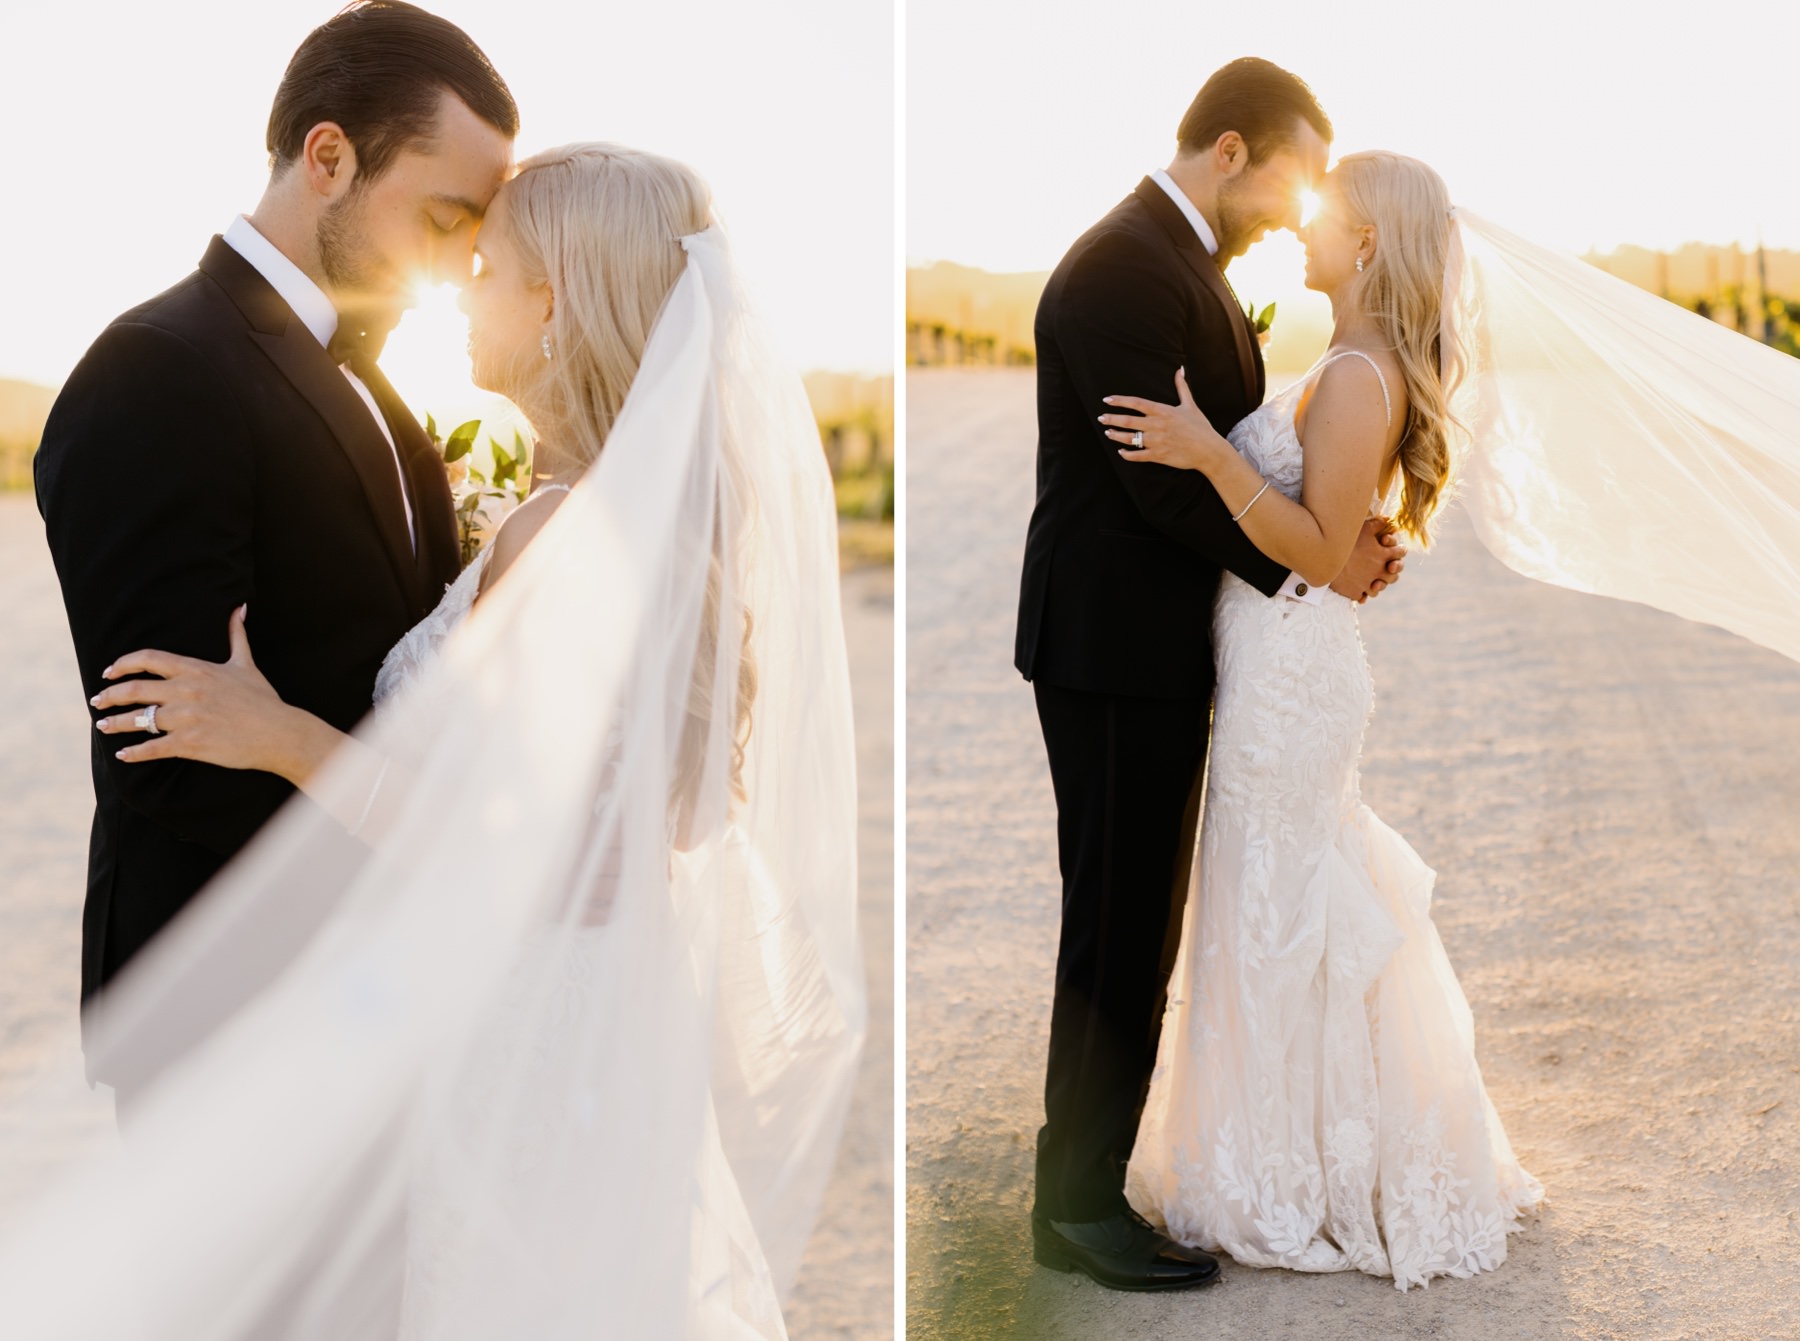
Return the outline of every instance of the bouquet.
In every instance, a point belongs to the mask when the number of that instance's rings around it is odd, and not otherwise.
[[[471,452],[481,429],[481,420],[470,420],[453,429],[447,438],[440,439],[434,418],[428,415],[424,429],[445,463],[457,520],[461,562],[465,568],[477,558],[504,520],[529,492],[531,476],[528,447],[521,433],[515,430],[511,452],[490,435],[488,443],[493,468],[485,473]]]

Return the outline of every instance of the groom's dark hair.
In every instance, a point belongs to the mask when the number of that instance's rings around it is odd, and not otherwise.
[[[480,48],[456,25],[402,0],[357,0],[310,33],[292,57],[275,98],[267,130],[267,146],[276,174],[301,157],[306,137],[314,125],[336,122],[356,151],[358,185],[375,180],[403,149],[429,138],[435,129],[442,91],[451,92],[484,121],[511,138],[518,134],[518,109],[508,87]]]
[[[1273,153],[1296,144],[1298,122],[1305,120],[1329,143],[1333,138],[1333,127],[1310,88],[1300,78],[1267,60],[1246,56],[1221,67],[1207,80],[1183,117],[1177,134],[1181,154],[1191,155],[1208,151],[1227,131],[1235,131],[1245,140],[1251,164],[1260,163]]]

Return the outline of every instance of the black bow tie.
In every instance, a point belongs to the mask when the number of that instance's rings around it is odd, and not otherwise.
[[[338,325],[327,345],[327,351],[334,363],[358,365],[374,362],[378,359],[389,333],[387,326],[370,323],[367,318],[340,316]]]
[[[367,333],[341,322],[327,345],[327,352],[335,365],[358,364],[366,358],[366,343]]]

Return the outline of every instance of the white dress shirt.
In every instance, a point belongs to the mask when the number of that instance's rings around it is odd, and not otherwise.
[[[1217,256],[1218,244],[1215,235],[1204,216],[1185,193],[1174,181],[1165,169],[1157,169],[1149,175],[1172,199],[1193,228],[1209,255]]]
[[[1164,169],[1156,169],[1149,176],[1167,193],[1190,224],[1209,255],[1216,256],[1218,249],[1216,237],[1204,216]],[[1320,592],[1302,580],[1297,573],[1291,573],[1277,594],[1309,604],[1318,604],[1322,598]]]
[[[223,239],[266,280],[323,347],[328,346],[338,326],[338,314],[332,302],[304,272],[254,228],[246,216],[237,216],[223,234]],[[393,454],[410,538],[416,553],[416,532],[410,498],[396,444],[375,399],[365,383],[344,364],[339,368],[366,406]]]

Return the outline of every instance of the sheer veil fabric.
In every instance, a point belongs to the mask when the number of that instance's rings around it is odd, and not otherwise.
[[[1800,621],[1794,614],[1800,583],[1800,362],[1569,256],[1538,246],[1466,210],[1457,209],[1444,305],[1446,348],[1457,351],[1468,371],[1454,405],[1470,439],[1459,493],[1486,548],[1517,572],[1559,586],[1638,602],[1729,631],[1800,660]]]
[[[679,240],[689,254],[603,456],[426,674],[359,729],[359,740],[392,761],[366,833],[352,840],[310,801],[292,803],[129,973],[88,1024],[90,1064],[126,1094],[123,1159],[77,1151],[0,1237],[0,1335],[41,1338],[357,1338],[428,1337],[774,1337],[836,1150],[866,1016],[855,916],[855,780],[831,484],[800,380],[780,365],[746,305],[718,228]],[[324,782],[351,795],[368,777],[346,763]]]

